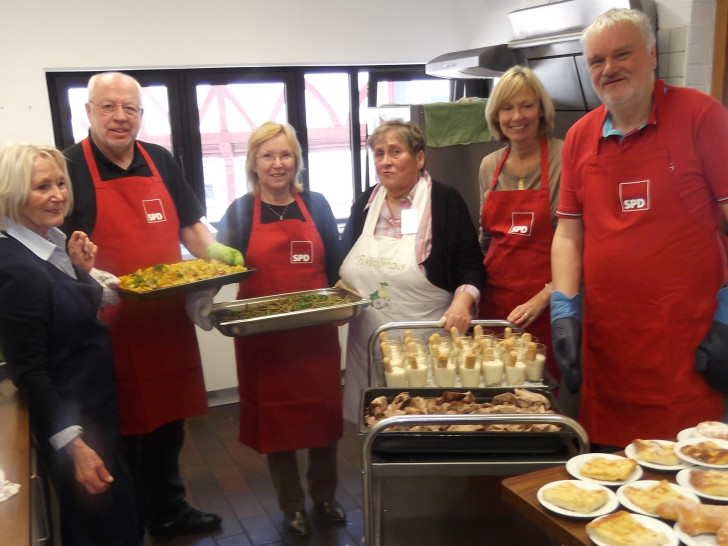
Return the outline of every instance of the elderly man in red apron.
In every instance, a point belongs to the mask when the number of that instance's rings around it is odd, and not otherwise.
[[[86,106],[90,124],[90,137],[65,151],[74,188],[75,208],[63,227],[68,232],[83,228],[98,244],[97,266],[118,276],[159,263],[173,263],[181,260],[180,241],[195,256],[215,257],[231,263],[243,261],[239,253],[219,244],[199,219],[204,213],[171,156],[163,147],[136,141],[141,119],[141,89],[137,81],[121,72],[95,75],[89,82],[89,101]],[[121,425],[127,460],[136,482],[138,499],[149,533],[156,534],[208,532],[220,527],[220,516],[198,511],[187,504],[177,460],[184,440],[184,418],[207,412],[207,402],[194,325],[185,317],[186,303],[211,304],[210,294],[185,300],[184,296],[152,301],[123,301],[117,306],[105,308],[101,315],[111,329],[119,395]],[[189,312],[204,324],[188,305]]]
[[[552,247],[553,292],[551,304],[554,354],[572,391],[579,388],[583,371],[580,418],[594,443],[622,448],[636,438],[674,438],[680,430],[704,420],[719,420],[722,414],[722,393],[728,385],[710,382],[710,372],[717,369],[724,378],[728,360],[728,292],[723,286],[726,279],[726,256],[717,234],[721,213],[728,219],[728,166],[723,155],[728,136],[728,114],[720,103],[694,90],[672,87],[655,78],[656,56],[654,34],[644,13],[633,10],[611,10],[598,18],[584,33],[585,55],[593,86],[604,104],[576,123],[568,133],[563,151],[559,220]],[[584,283],[583,367],[579,368],[580,289]]]

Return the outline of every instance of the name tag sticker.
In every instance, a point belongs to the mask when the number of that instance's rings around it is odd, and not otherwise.
[[[416,208],[411,208],[409,209],[402,210],[401,217],[401,232],[403,235],[408,234],[413,234],[417,232],[417,224],[418,212]]]

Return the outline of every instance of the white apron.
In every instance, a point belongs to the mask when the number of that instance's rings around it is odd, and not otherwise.
[[[380,326],[389,322],[439,320],[450,305],[453,295],[429,282],[417,262],[415,244],[416,234],[403,234],[401,239],[384,236],[375,236],[374,232],[382,207],[386,205],[386,190],[380,186],[372,202],[361,234],[340,267],[340,276],[345,285],[356,290],[364,297],[372,300],[349,325],[344,392],[344,418],[355,423],[359,423],[359,416],[362,411],[362,391],[370,386],[367,367],[368,343],[371,334]],[[417,225],[419,227],[427,205],[430,188],[429,183],[421,177],[417,184],[412,207],[417,209]]]

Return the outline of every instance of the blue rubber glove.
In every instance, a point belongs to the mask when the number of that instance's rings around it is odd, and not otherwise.
[[[728,288],[723,287],[717,292],[718,307],[714,316],[712,324],[707,334],[696,350],[694,367],[696,371],[702,372],[707,383],[714,389],[723,393],[728,393]]]
[[[223,262],[229,265],[244,265],[244,258],[239,250],[226,246],[216,241],[207,247],[204,252],[204,257],[207,259],[215,259]]]
[[[581,295],[577,293],[570,299],[562,291],[553,291],[550,299],[551,315],[552,343],[555,361],[567,388],[572,394],[579,391],[582,381],[581,358]]]

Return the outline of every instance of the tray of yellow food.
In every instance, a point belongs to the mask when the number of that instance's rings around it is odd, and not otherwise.
[[[265,296],[215,304],[210,314],[210,318],[214,326],[223,334],[230,337],[239,337],[332,323],[344,323],[354,318],[368,301],[357,294],[339,287],[318,289]]]
[[[150,267],[139,269],[132,273],[121,276],[118,291],[119,295],[125,298],[133,300],[151,300],[169,297],[209,288],[215,288],[228,284],[240,282],[257,270],[243,266],[231,266],[217,260],[191,259],[172,264],[158,264]]]

